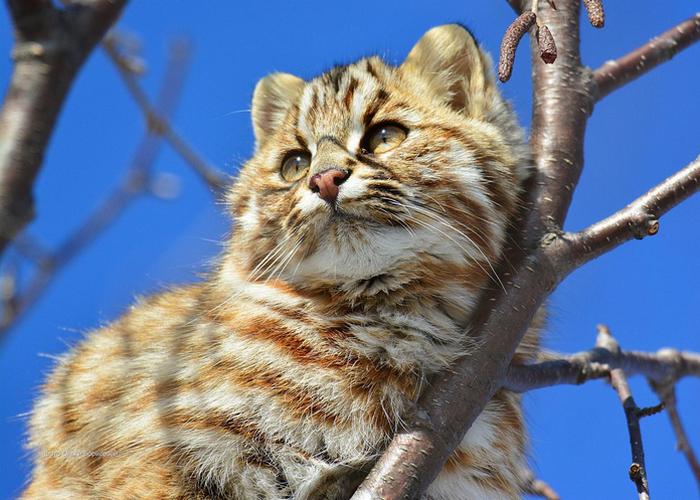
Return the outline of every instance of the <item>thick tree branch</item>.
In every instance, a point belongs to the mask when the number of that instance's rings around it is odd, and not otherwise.
[[[597,87],[597,100],[601,99],[612,92],[654,68],[660,64],[669,60],[681,51],[696,42],[700,39],[700,12],[696,14],[683,22],[649,41],[649,42],[619,59],[607,62],[594,71],[594,77]]]
[[[34,217],[33,185],[43,161],[44,153],[65,98],[76,75],[89,54],[107,30],[117,20],[127,0],[83,0],[69,3],[66,9],[55,7],[49,0],[6,0],[15,29],[15,42],[12,53],[15,65],[0,113],[0,255],[14,236]]]
[[[536,164],[536,188],[537,194],[534,214],[543,228],[535,234],[538,239],[542,232],[558,232],[565,218],[583,166],[583,141],[586,123],[593,106],[593,83],[590,71],[582,66],[579,53],[579,2],[558,2],[556,11],[541,4],[538,16],[549,26],[559,47],[559,57],[554,65],[543,64],[539,59],[539,49],[535,43],[531,44],[533,67],[533,117],[530,141]]]
[[[90,244],[124,212],[134,199],[149,193],[159,195],[159,180],[151,171],[157,157],[162,137],[153,133],[153,129],[147,129],[133,156],[123,180],[84,221],[80,227],[72,233],[53,251],[45,249],[32,238],[25,234],[18,236],[14,243],[21,254],[30,259],[36,264],[37,269],[25,287],[6,297],[2,306],[3,310],[0,319],[0,334],[7,332],[44,293],[61,269]],[[155,108],[163,119],[167,119],[174,111],[180,95],[189,59],[189,47],[183,43],[175,43],[171,48],[170,58]]]

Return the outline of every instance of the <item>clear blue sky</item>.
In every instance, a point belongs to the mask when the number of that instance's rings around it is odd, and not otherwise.
[[[503,31],[514,16],[505,1],[373,2],[256,2],[144,0],[131,3],[118,27],[141,38],[148,70],[143,83],[153,95],[165,64],[167,42],[177,35],[188,35],[195,44],[194,60],[174,124],[203,155],[226,172],[234,173],[253,149],[248,102],[257,79],[277,69],[311,77],[335,64],[376,52],[398,63],[423,32],[435,25],[458,21],[470,27],[489,51],[496,53]],[[0,346],[0,443],[0,498],[15,498],[29,474],[29,462],[22,446],[25,416],[52,361],[39,353],[58,354],[80,339],[85,331],[116,318],[138,295],[159,290],[164,284],[193,281],[217,252],[229,224],[204,187],[175,154],[165,148],[155,168],[181,177],[182,195],[174,202],[146,199],[134,203],[118,222],[61,273],[46,295]],[[684,204],[662,220],[659,236],[631,243],[576,272],[553,294],[547,346],[564,352],[588,349],[594,341],[596,322],[608,323],[625,348],[651,350],[665,346],[700,351],[699,223],[700,196]],[[586,143],[586,165],[567,226],[578,229],[618,209],[700,154],[700,46],[689,49],[671,62],[604,100],[590,119]],[[36,188],[38,215],[30,230],[50,247],[75,227],[120,179],[144,126],[142,118],[104,54],[96,52],[80,75],[61,117]],[[600,381],[581,387],[557,387],[526,395],[534,469],[567,499],[632,498],[635,492],[626,475],[630,455],[623,413],[614,393]],[[694,13],[699,5],[693,0],[666,2],[607,2],[607,27],[602,30],[583,27],[583,61],[593,67],[630,50]],[[651,489],[656,499],[697,498],[698,491],[680,454],[676,452],[666,414],[642,421]],[[502,88],[528,126],[531,100],[527,49],[520,50],[513,78]],[[679,385],[680,407],[696,448],[700,448],[700,380],[688,380]],[[5,7],[0,9],[0,85],[4,87],[9,79],[11,35]],[[640,406],[657,403],[642,379],[634,379],[633,389]]]

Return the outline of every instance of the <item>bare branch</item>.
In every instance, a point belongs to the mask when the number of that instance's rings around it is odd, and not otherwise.
[[[68,3],[70,8],[60,9],[47,0],[8,0],[8,6],[15,29],[15,41],[12,54],[15,63],[12,75],[0,113],[0,253],[34,216],[33,185],[43,161],[43,156],[68,91],[76,75],[93,48],[119,16],[127,0],[86,0]]]
[[[617,393],[622,404],[626,417],[632,455],[632,463],[629,468],[629,477],[635,483],[640,500],[649,500],[649,489],[644,456],[643,444],[638,412],[638,408],[633,398],[625,376],[623,371],[619,369],[613,369],[610,374],[610,383]]]
[[[37,266],[37,270],[24,289],[3,304],[3,316],[0,322],[0,333],[7,332],[44,293],[59,271],[84,249],[122,214],[134,199],[150,192],[153,186],[154,177],[151,171],[159,149],[161,137],[147,129],[129,165],[124,180],[86,219],[80,227],[66,238],[56,250],[50,251],[45,249],[27,234],[19,235],[15,242],[20,253],[34,261]],[[171,48],[170,58],[159,94],[156,107],[161,116],[168,117],[173,113],[178,100],[189,59],[189,47],[182,43],[175,43]]]
[[[127,88],[144,115],[148,127],[158,134],[162,136],[183,159],[201,178],[213,191],[215,196],[221,195],[229,183],[227,176],[220,172],[201,157],[180,134],[175,131],[169,121],[160,114],[154,108],[130,68],[129,62],[120,52],[116,37],[111,36],[106,38],[103,44],[103,48],[114,64]]]
[[[659,229],[659,218],[671,209],[700,190],[700,155],[693,162],[621,210],[601,221],[577,233],[567,233],[561,236],[566,246],[566,258],[559,261],[568,268],[563,273],[593,259],[632,239],[640,239],[646,236],[656,234]]]
[[[667,349],[663,349],[655,353],[632,351],[609,350],[599,346],[591,350],[527,365],[511,365],[503,387],[511,391],[522,392],[550,386],[567,384],[578,385],[588,381],[608,377],[611,369],[622,369],[627,376],[640,375],[659,384],[673,383],[686,376],[700,377],[700,354]]]
[[[643,446],[640,424],[640,410],[633,399],[624,370],[617,368],[610,370],[610,383],[615,390],[623,406],[626,418],[632,455],[632,463],[629,469],[629,477],[635,483],[640,500],[649,500],[649,495],[648,480],[647,480]],[[596,346],[614,352],[620,350],[617,342],[612,336],[606,326],[599,324]]]
[[[601,99],[615,90],[623,86],[659,65],[671,59],[678,53],[691,45],[700,39],[700,12],[667,31],[654,38],[644,45],[617,60],[609,61],[604,64],[594,72],[594,78],[597,85],[597,100]]]
[[[510,365],[504,388],[517,392],[523,392],[548,386],[568,384],[578,385],[590,380],[608,377],[610,369],[617,368],[624,370],[628,376],[641,375],[652,381],[661,384],[673,383],[686,376],[700,377],[700,354],[696,353],[678,351],[674,349],[663,349],[653,353],[634,351],[613,351],[599,347],[558,359],[549,359],[543,362],[526,365]]]
[[[699,491],[700,489],[700,464],[688,438],[678,412],[675,385],[671,382],[665,382],[659,383],[651,379],[649,383],[665,406],[677,441],[677,449],[682,452],[688,463],[695,478]]]

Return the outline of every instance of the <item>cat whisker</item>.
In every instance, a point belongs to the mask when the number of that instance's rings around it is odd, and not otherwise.
[[[279,278],[286,268],[288,264],[292,261],[296,253],[303,243],[303,239],[300,239],[288,253],[285,257],[269,275],[264,282],[266,283],[270,280],[274,279]]]
[[[271,267],[276,265],[280,258],[284,257],[284,246],[295,236],[295,232],[291,232],[284,237],[256,266],[246,277],[247,281],[254,282],[261,276],[267,273]],[[245,288],[240,288],[225,299],[220,303],[209,310],[207,314],[212,314],[226,307],[245,293]]]
[[[479,252],[488,266],[489,270],[486,269],[480,264],[478,259],[475,259],[475,261],[483,271],[497,281],[501,288],[505,291],[505,286],[496,271],[491,261],[478,244],[470,237],[462,231],[450,224],[437,214],[428,209],[424,209],[423,214],[429,217],[433,217],[433,220],[440,223],[445,227],[452,230],[465,239]],[[413,207],[417,209],[419,207]],[[416,210],[420,212],[420,209]]]
[[[278,243],[273,248],[250,272],[248,275],[248,280],[255,281],[264,271],[268,262],[272,259],[276,259],[281,252],[283,252],[284,245],[292,238],[293,233],[289,233]]]
[[[381,207],[376,207],[379,211],[387,215],[391,220],[396,222],[406,230],[411,236],[416,237],[415,231],[404,221],[395,217],[392,213],[385,209]]]
[[[476,219],[489,225],[493,224],[493,221],[480,216],[465,208],[452,206],[451,209],[468,217]],[[478,232],[475,227],[469,226],[462,222],[455,220],[450,221],[460,226],[467,230],[473,232],[475,236],[479,237],[481,241],[484,245],[488,245],[491,241],[491,239]],[[429,210],[439,216],[431,207],[415,199],[414,203],[424,209]],[[445,214],[447,213],[442,205],[440,205]],[[434,200],[431,196],[430,198]]]
[[[489,269],[487,269],[481,264],[480,259],[474,259],[474,262],[488,275],[492,277],[498,282],[501,287],[505,289],[504,285],[495,270],[487,255],[483,251],[470,237],[447,222],[440,216],[429,209],[411,203],[407,204],[394,201],[395,204],[401,204],[407,211],[412,218],[413,222],[428,230],[446,237],[455,244],[467,255],[471,252],[446,232],[417,218],[410,215],[411,208],[416,212],[423,215],[447,228],[452,230],[464,239],[481,254]]]

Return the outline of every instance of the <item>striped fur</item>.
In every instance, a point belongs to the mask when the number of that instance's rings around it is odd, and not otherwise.
[[[273,74],[259,83],[253,101],[256,154],[243,168],[228,200],[236,224],[218,265],[204,282],[142,300],[116,322],[91,334],[61,360],[46,383],[32,415],[29,445],[35,456],[34,476],[22,498],[297,499],[340,499],[388,442],[432,375],[475,347],[478,340],[464,334],[480,293],[497,281],[492,267],[500,257],[509,223],[515,216],[529,162],[521,129],[495,87],[490,61],[464,29],[450,24],[427,32],[400,67],[391,67],[375,56],[333,69],[308,83],[287,74]],[[429,499],[519,498],[526,441],[518,395],[501,392],[490,402],[428,492]],[[375,123],[400,123],[409,133],[397,148],[376,155],[364,150],[362,138]],[[308,188],[308,177],[331,167],[351,172],[332,206]],[[290,150],[309,151],[312,159],[307,177],[291,184],[280,177],[280,163]],[[518,353],[522,361],[535,354],[537,341],[534,329]]]

